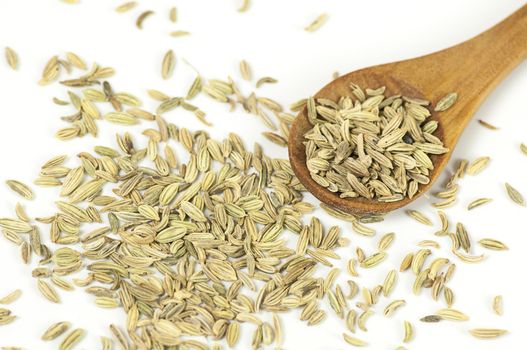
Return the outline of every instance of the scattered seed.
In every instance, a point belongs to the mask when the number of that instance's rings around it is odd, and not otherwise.
[[[481,239],[481,240],[477,242],[483,247],[488,249],[500,251],[501,250],[508,250],[508,247],[503,242],[493,239]]]
[[[481,157],[476,159],[469,165],[467,169],[467,173],[470,175],[476,175],[478,174],[485,169],[490,161],[490,157]]]
[[[59,350],[68,350],[73,349],[74,346],[84,337],[85,333],[86,332],[82,329],[79,328],[74,330],[66,336],[60,345]]]
[[[469,204],[467,209],[470,210],[471,210],[479,206],[483,205],[492,201],[492,199],[490,198],[480,198],[475,200],[470,203]]]
[[[491,339],[500,337],[507,334],[509,332],[506,330],[500,329],[480,328],[476,328],[478,329],[473,329],[469,330],[470,334],[477,338],[484,339]]]
[[[22,294],[22,292],[20,289],[16,289],[18,290],[15,290],[4,297],[0,299],[0,304],[4,304],[5,305],[10,304],[14,302],[19,299]]]
[[[345,333],[343,333],[343,337],[345,341],[349,344],[353,346],[359,347],[363,347],[368,345],[368,343],[362,340],[355,337],[349,335]]]
[[[520,206],[525,206],[524,198],[523,197],[521,193],[509,184],[505,182],[505,186],[508,194],[511,199],[517,204],[522,205]]]
[[[5,54],[8,65],[14,70],[15,70],[18,68],[19,62],[17,53],[12,49],[10,47],[6,47],[5,50]]]
[[[408,343],[413,339],[414,335],[413,328],[412,324],[408,321],[404,321],[404,337],[403,341],[404,343]]]
[[[70,323],[68,322],[60,322],[53,324],[46,330],[42,336],[42,340],[47,341],[53,340],[57,338],[66,332],[70,327]]]
[[[273,84],[278,82],[277,80],[271,77],[263,77],[259,79],[256,84],[256,87],[259,88],[263,85],[266,84]]]
[[[407,209],[406,214],[414,219],[419,222],[425,225],[432,226],[433,224],[431,220],[423,214],[418,211],[414,210],[408,210]]]
[[[174,54],[172,50],[169,50],[164,56],[162,63],[162,67],[161,74],[163,78],[165,80],[171,77],[175,64],[175,58]]]
[[[500,295],[496,296],[495,296],[493,300],[493,310],[497,315],[502,316],[503,314],[503,297]]]
[[[457,101],[458,95],[457,93],[449,93],[440,100],[437,104],[434,110],[434,111],[439,112],[444,111],[448,109]]]
[[[137,2],[135,1],[130,1],[122,4],[117,7],[116,7],[115,11],[119,13],[123,13],[131,10],[137,6]]]
[[[9,187],[12,190],[17,193],[24,198],[28,200],[32,200],[34,197],[33,191],[28,186],[21,182],[16,180],[7,180],[6,183]]]
[[[479,119],[478,122],[481,125],[486,128],[490,130],[498,130],[499,128],[483,120]]]
[[[150,10],[144,12],[139,15],[136,21],[136,27],[139,29],[143,29],[143,23],[145,19],[154,14],[154,12]]]
[[[306,27],[305,26],[305,31],[310,32],[314,32],[316,31],[328,20],[329,16],[328,14],[324,13],[320,15],[312,22]]]

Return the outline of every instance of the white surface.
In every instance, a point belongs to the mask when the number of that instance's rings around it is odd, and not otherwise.
[[[53,96],[64,97],[66,92],[58,85],[43,87],[37,85],[42,67],[51,55],[72,50],[89,61],[116,67],[117,75],[112,80],[116,89],[140,95],[148,108],[156,106],[144,93],[145,88],[155,88],[175,95],[183,93],[193,78],[193,72],[180,58],[188,59],[205,77],[226,78],[228,74],[240,80],[237,66],[240,59],[249,60],[256,78],[269,75],[280,79],[279,84],[262,88],[260,93],[286,104],[313,93],[329,80],[334,71],[346,72],[366,66],[412,57],[441,49],[469,38],[494,24],[525,3],[521,0],[449,0],[433,1],[256,0],[248,14],[237,14],[235,0],[167,1],[138,1],[142,4],[130,13],[118,14],[112,10],[122,1],[84,0],[78,5],[68,5],[56,0],[0,0],[0,47],[11,46],[20,55],[20,69],[14,73],[0,58],[1,125],[0,132],[1,182],[11,177],[31,183],[43,162],[53,155],[78,152],[97,144],[112,144],[117,127],[101,122],[101,136],[96,140],[87,137],[64,144],[51,137],[62,124],[59,118],[70,110],[50,103]],[[421,324],[416,320],[441,308],[444,304],[432,302],[428,296],[411,297],[411,274],[401,274],[397,289],[392,298],[405,298],[409,304],[389,319],[379,316],[370,318],[368,333],[358,335],[371,343],[371,349],[393,349],[402,344],[402,320],[409,319],[416,325],[416,336],[408,349],[518,349],[526,345],[525,314],[527,307],[523,267],[527,240],[525,225],[527,209],[515,205],[506,197],[503,184],[507,180],[527,195],[527,158],[519,152],[519,142],[526,142],[525,93],[527,86],[527,67],[524,63],[490,97],[471,122],[452,159],[490,155],[493,159],[490,167],[478,176],[464,178],[457,207],[446,210],[452,223],[463,220],[474,242],[486,236],[501,239],[511,247],[509,252],[485,252],[489,259],[478,265],[458,264],[458,270],[450,285],[456,293],[455,307],[469,314],[472,320],[462,323]],[[19,319],[11,325],[0,327],[0,346],[19,346],[28,349],[56,349],[57,343],[42,343],[38,337],[51,322],[65,319],[89,331],[80,349],[99,349],[99,335],[108,335],[109,322],[121,324],[124,318],[121,312],[100,310],[93,305],[92,299],[80,290],[74,293],[60,292],[64,302],[57,307],[44,300],[38,293],[29,267],[23,266],[13,245],[0,238],[0,296],[19,287],[24,291],[22,299],[10,306]],[[376,238],[361,238],[352,232],[349,224],[338,222],[320,213],[326,225],[341,224],[346,235],[352,239],[352,247],[340,250],[342,266],[357,245],[372,253],[382,232],[396,231],[397,237],[388,261],[358,280],[371,287],[382,282],[386,272],[398,265],[403,256],[420,240],[432,239],[438,221],[429,200],[422,198],[412,206],[433,218],[436,226],[429,228],[413,221],[400,212],[390,215],[384,223],[375,225],[379,232]],[[335,317],[329,317],[321,326],[309,328],[293,313],[283,318],[287,327],[285,349],[321,350],[350,348],[340,339],[345,325]],[[242,134],[248,145],[255,141],[268,145],[259,132],[264,130],[256,118],[241,111],[231,115],[223,106],[201,97],[199,103],[216,126],[208,132],[219,138],[232,131]],[[56,196],[55,190],[39,190],[38,200],[26,205],[31,216],[52,214],[51,202]],[[508,328],[512,333],[498,341],[479,341],[468,335],[466,330],[474,327]],[[179,58],[173,79],[162,81],[159,74],[161,57],[171,47]],[[0,216],[11,216],[18,198],[0,185]],[[330,13],[329,22],[315,34],[306,33],[301,29],[322,12]],[[505,315],[501,318],[491,312],[491,299],[496,294],[504,294]],[[202,127],[190,115],[178,113],[167,119],[194,129]],[[145,20],[143,32],[134,27],[135,17],[145,9],[153,9],[157,15]],[[467,212],[466,205],[477,197],[491,197],[495,200],[489,205]],[[170,5],[178,5],[179,21],[173,26],[166,18]],[[478,117],[500,126],[499,132],[489,131],[476,124]],[[190,38],[170,38],[166,33],[175,29],[192,31]],[[286,150],[269,145],[271,155],[285,157]],[[442,256],[448,256],[449,240],[437,238],[443,247]],[[247,336],[240,342],[239,349],[249,348],[250,340]],[[384,299],[375,308],[380,314],[386,303]],[[244,92],[252,87],[245,83]]]

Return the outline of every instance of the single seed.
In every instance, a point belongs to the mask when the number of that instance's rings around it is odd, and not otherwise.
[[[136,21],[136,27],[139,29],[143,29],[143,23],[145,19],[154,14],[154,12],[150,10],[144,12],[139,15]]]
[[[312,22],[306,27],[305,26],[305,31],[310,32],[314,32],[318,30],[324,24],[325,24],[329,17],[329,15],[325,13],[324,13],[320,15]]]
[[[82,329],[78,328],[69,333],[61,343],[59,347],[59,350],[70,350],[84,337],[85,331]]]
[[[448,109],[457,101],[458,95],[457,93],[449,93],[440,100],[437,104],[434,110],[434,111],[438,112],[447,110]]]
[[[503,315],[503,297],[500,295],[496,296],[495,296],[493,300],[493,311],[498,315]]]
[[[492,199],[490,198],[480,198],[475,200],[470,203],[469,204],[467,209],[470,210],[471,210],[479,206],[483,205],[492,201]]]
[[[130,2],[126,2],[116,7],[115,11],[119,13],[123,13],[131,10],[137,6],[137,2],[135,1],[128,1]]]
[[[478,122],[481,125],[486,128],[490,130],[498,130],[499,128],[483,120],[479,119]]]
[[[168,50],[164,56],[162,63],[162,67],[161,74],[163,78],[165,80],[171,77],[175,64],[175,59],[174,54],[172,50]]]
[[[42,340],[47,341],[53,340],[57,338],[66,332],[70,327],[70,323],[68,322],[60,322],[53,324],[46,330],[42,336]]]
[[[475,328],[477,329],[473,329],[469,330],[470,334],[477,338],[484,339],[491,339],[500,337],[507,334],[509,332],[506,330],[501,329],[481,328]]]
[[[517,204],[522,205],[520,206],[525,206],[524,198],[523,197],[521,193],[509,184],[505,182],[505,186],[508,194],[511,199]]]
[[[5,50],[5,54],[8,65],[14,70],[15,70],[18,68],[19,62],[17,53],[12,49],[10,47],[6,47]]]

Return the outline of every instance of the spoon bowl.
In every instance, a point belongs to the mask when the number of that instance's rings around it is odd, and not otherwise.
[[[374,199],[358,198],[344,199],[316,183],[311,177],[306,164],[305,141],[304,134],[313,127],[308,121],[306,108],[299,113],[292,126],[289,138],[289,156],[292,167],[300,182],[316,197],[322,202],[342,211],[355,214],[383,214],[407,205],[429,189],[445,168],[459,138],[470,119],[487,96],[515,67],[527,58],[527,4],[509,17],[492,28],[470,40],[450,48],[428,55],[413,59],[371,67],[352,72],[336,79],[321,89],[314,97],[336,101],[342,96],[351,96],[350,84],[354,83],[362,87],[376,88],[382,86],[386,87],[385,96],[397,94],[429,100],[434,105],[449,92],[458,92],[458,100],[451,108],[442,112],[433,112],[428,120],[436,120],[439,124],[434,134],[442,140],[445,147],[451,149],[448,153],[431,157],[434,167],[429,176],[430,180],[428,184],[420,185],[417,194],[411,199],[407,197],[397,202],[380,202]]]

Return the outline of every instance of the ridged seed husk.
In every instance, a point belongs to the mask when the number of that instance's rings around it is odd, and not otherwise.
[[[349,344],[353,346],[359,347],[363,347],[368,345],[368,343],[358,338],[352,336],[345,333],[343,333],[343,337],[345,341]]]
[[[86,332],[82,329],[78,328],[69,333],[64,339],[61,343],[59,347],[59,350],[69,350],[73,349],[78,342],[84,337],[85,333]]]
[[[508,194],[511,199],[517,204],[522,205],[520,206],[525,206],[525,203],[523,195],[511,185],[507,183],[506,182],[505,186]]]
[[[495,296],[493,300],[493,304],[492,307],[494,312],[498,315],[503,315],[503,297],[500,295],[496,296]]]
[[[461,311],[449,308],[445,309],[437,310],[436,315],[440,316],[442,319],[456,321],[468,321],[469,317]]]
[[[172,50],[168,50],[164,56],[162,63],[162,67],[161,74],[163,79],[167,79],[171,77],[175,64],[175,58],[174,53]]]
[[[509,331],[503,329],[483,328],[478,328],[469,330],[470,334],[477,338],[484,339],[492,339],[500,337],[507,334],[508,332]]]
[[[487,238],[486,239],[482,239],[477,242],[482,246],[482,247],[493,250],[499,250],[497,251],[504,250],[508,250],[508,249],[507,245],[502,242],[498,240]]]
[[[19,62],[17,53],[11,48],[10,47],[6,47],[5,50],[5,54],[6,60],[9,66],[14,70],[15,70],[18,68]]]
[[[10,304],[14,302],[19,299],[22,294],[22,290],[18,289],[1,298],[0,299],[0,304],[4,304],[5,305]]]
[[[406,343],[410,342],[413,338],[414,337],[414,333],[412,324],[408,321],[404,321],[404,337],[403,342]]]
[[[19,181],[15,180],[7,180],[6,183],[9,187],[12,190],[17,193],[24,198],[28,200],[32,200],[34,198],[34,194],[30,187],[23,183]]]
[[[59,322],[51,325],[44,333],[41,338],[42,340],[47,341],[53,340],[57,338],[66,332],[70,327],[70,323],[68,322],[62,321],[64,322]]]

